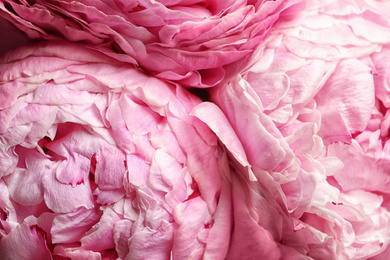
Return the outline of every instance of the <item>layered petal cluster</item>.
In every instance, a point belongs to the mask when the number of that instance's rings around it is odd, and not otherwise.
[[[245,59],[264,38],[275,23],[290,20],[306,3],[302,0],[293,0],[275,1],[267,0],[245,1],[200,0],[154,1],[149,0],[133,1],[110,0],[106,1],[91,1],[87,0],[73,1],[64,0],[58,1],[26,1],[2,0],[0,4],[0,15],[11,21],[32,38],[39,38],[50,39],[62,37],[68,40],[92,44],[96,48],[120,60],[135,64],[163,79],[178,81],[182,84],[195,87],[208,87],[216,85],[226,76],[225,67],[240,60]]]
[[[130,65],[123,64],[82,46],[63,42],[52,42],[24,47],[3,56],[0,65],[0,254],[1,259],[168,259],[206,258],[213,259],[223,259],[228,249],[231,226],[229,187],[224,177],[229,168],[225,153],[216,137],[203,122],[189,114],[193,107],[200,103],[200,99],[190,94],[179,86],[166,83],[144,74]]]
[[[0,57],[0,259],[247,259],[384,260],[390,257],[390,8],[390,1],[357,0],[211,1],[206,0],[74,1],[54,1],[0,0],[0,15],[12,24],[0,19],[0,31],[13,32],[5,45],[0,45],[0,54],[28,42],[21,32],[40,42],[10,52]]]
[[[272,30],[250,59],[254,62],[236,76],[213,89],[210,99],[222,109],[238,138],[247,159],[247,163],[240,162],[242,166],[249,167],[254,173],[247,172],[241,193],[246,195],[247,210],[252,222],[248,224],[252,229],[263,230],[258,232],[258,244],[262,240],[270,241],[268,249],[254,255],[272,255],[272,259],[290,259],[292,254],[297,259],[365,259],[376,256],[386,258],[388,251],[390,228],[389,196],[390,174],[388,161],[390,157],[387,142],[389,132],[388,117],[388,87],[390,28],[388,16],[389,3],[380,1],[310,1],[299,18]],[[230,248],[230,254],[236,255],[252,246],[248,244]],[[239,241],[245,237],[244,231],[234,229],[232,241]],[[241,151],[235,147],[228,148],[232,152]],[[239,210],[234,202],[234,211]],[[278,250],[279,254],[269,254]]]

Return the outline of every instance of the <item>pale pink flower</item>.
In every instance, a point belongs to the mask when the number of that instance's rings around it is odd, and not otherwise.
[[[231,207],[229,187],[224,184],[225,172],[229,171],[226,156],[215,135],[201,121],[188,115],[193,107],[200,103],[199,99],[178,86],[166,83],[144,74],[130,65],[122,64],[87,48],[62,42],[55,42],[24,47],[4,55],[0,61],[0,175],[0,259],[50,259],[51,255],[79,259],[148,259],[169,259],[204,258],[223,259],[228,249],[231,226]]]
[[[100,2],[84,1],[0,1],[1,15],[34,38],[52,41],[57,38],[82,43],[85,47],[57,42],[19,49],[2,57],[0,74],[0,259],[47,259],[51,257],[69,257],[73,259],[189,259],[388,259],[390,251],[389,99],[390,37],[390,2],[369,0],[247,1],[142,1],[127,3],[117,0]],[[178,84],[188,87],[215,87],[209,90],[211,102],[203,102]],[[156,77],[146,76],[139,67]]]
[[[387,144],[388,128],[387,103],[388,81],[388,53],[386,45],[390,43],[390,27],[388,16],[389,5],[383,2],[363,1],[311,1],[299,18],[273,28],[268,38],[261,44],[252,57],[252,65],[243,68],[240,74],[224,82],[211,91],[211,100],[221,108],[242,146],[226,146],[233,153],[240,153],[234,158],[247,158],[239,163],[248,168],[243,188],[247,203],[248,220],[244,224],[264,235],[251,238],[246,244],[232,245],[229,253],[235,255],[252,247],[251,241],[268,241],[263,250],[254,255],[272,255],[274,259],[365,259],[388,252],[383,252],[390,244],[389,179],[388,161],[389,157]],[[227,132],[218,128],[228,128],[229,124],[219,123],[214,131],[223,141]],[[246,236],[244,232],[235,229],[231,241],[240,241]],[[233,200],[234,210],[239,210],[239,206]],[[204,116],[203,121],[211,125]],[[236,191],[233,184],[233,198]]]
[[[267,33],[275,23],[291,19],[304,5],[305,0],[290,0],[280,1],[262,0],[250,1],[211,1],[207,0],[183,1],[153,1],[149,0],[135,1],[129,1],[114,0],[99,2],[86,0],[74,1],[24,1],[4,0],[0,2],[1,15],[16,24],[32,38],[39,38],[50,39],[62,37],[68,40],[92,44],[96,48],[118,59],[135,64],[161,78],[176,81],[188,86],[203,87],[214,86],[226,76],[225,66],[243,59],[266,37]]]

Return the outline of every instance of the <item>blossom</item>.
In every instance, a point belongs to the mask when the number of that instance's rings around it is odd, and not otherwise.
[[[387,60],[390,28],[387,17],[388,4],[382,2],[362,1],[358,3],[350,1],[312,1],[297,19],[271,30],[269,35],[252,56],[252,64],[242,68],[242,72],[211,90],[211,100],[222,109],[243,149],[227,148],[232,152],[238,152],[247,159],[237,169],[243,166],[249,167],[242,190],[247,199],[248,224],[261,235],[258,240],[267,240],[270,247],[256,255],[266,255],[274,251],[273,259],[288,259],[291,255],[316,259],[366,259],[387,252],[390,230],[388,226],[390,215],[388,205],[389,180],[387,143],[388,129],[387,79],[388,65]],[[247,247],[231,246],[230,254],[237,255],[244,250],[248,250],[251,244],[248,240]],[[246,236],[235,229],[231,241],[238,241]],[[223,140],[226,131],[216,130],[216,134]],[[204,123],[212,124],[203,118]],[[265,213],[259,208],[266,208]]]
[[[245,59],[264,38],[275,23],[291,19],[305,4],[303,0],[269,1],[253,1],[249,3],[245,1],[152,1],[148,0],[127,2],[115,0],[101,2],[87,1],[29,1],[1,1],[0,8],[4,17],[14,22],[32,38],[39,38],[50,39],[62,37],[68,40],[92,44],[96,48],[118,59],[135,64],[159,77],[164,79],[178,81],[182,84],[195,87],[208,87],[213,86],[220,82],[226,75],[225,66]]]
[[[54,257],[69,257],[73,259],[99,259],[103,258],[142,259],[148,258],[165,259],[171,256],[175,259],[210,257],[216,259],[226,255],[231,227],[229,189],[224,177],[228,167],[225,153],[214,134],[199,120],[189,115],[193,107],[200,103],[199,99],[177,85],[169,84],[144,74],[130,65],[124,64],[84,47],[64,42],[51,42],[22,47],[3,56],[0,65],[1,84],[0,91],[0,148],[0,202],[1,224],[0,259],[50,259]],[[223,240],[217,237],[224,234]]]
[[[86,259],[341,259],[387,259],[390,252],[390,198],[389,137],[390,5],[388,1],[355,0],[217,1],[139,1],[127,3],[118,0],[98,1],[16,1],[0,1],[0,15],[38,42],[10,52],[0,58],[0,259],[43,259],[59,258]],[[3,52],[13,48],[1,46]]]

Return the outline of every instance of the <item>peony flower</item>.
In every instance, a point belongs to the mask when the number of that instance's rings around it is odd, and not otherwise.
[[[166,83],[144,74],[132,66],[121,63],[82,46],[63,42],[53,42],[23,47],[3,56],[0,65],[0,149],[0,259],[49,259],[53,258],[90,259],[181,259],[194,258],[224,259],[228,249],[231,224],[229,186],[224,175],[229,171],[225,153],[216,136],[199,120],[188,114],[201,101],[179,86]]]
[[[252,247],[252,241],[269,241],[263,250],[254,254],[264,256],[272,254],[272,259],[365,259],[388,254],[390,214],[388,204],[389,182],[387,138],[388,134],[387,106],[382,103],[387,101],[387,90],[386,75],[390,26],[387,17],[388,4],[382,2],[362,1],[358,3],[350,1],[311,1],[299,18],[273,29],[251,58],[252,64],[243,68],[240,74],[226,80],[211,91],[211,100],[222,109],[243,150],[228,147],[231,153],[238,152],[247,159],[235,168],[249,167],[253,174],[249,170],[241,184],[240,196],[245,198],[248,217],[246,229],[258,230],[258,237],[233,247],[235,241],[241,241],[246,237],[241,230],[233,229],[230,253],[235,256]],[[229,125],[217,124],[215,132],[222,141],[226,132],[218,128],[225,128]],[[234,212],[240,208],[233,200]],[[211,125],[204,116],[203,121]],[[238,220],[234,219],[235,228]],[[233,184],[233,199],[235,189]]]
[[[176,81],[187,86],[198,87],[208,87],[216,85],[226,76],[225,66],[244,60],[265,37],[274,24],[291,19],[305,4],[303,0],[267,1],[147,1],[137,1],[127,2],[116,0],[98,2],[81,0],[77,1],[1,1],[0,5],[1,15],[11,21],[32,38],[39,38],[50,39],[62,37],[68,40],[92,44],[98,49],[120,60],[135,64],[160,78]]]
[[[48,40],[12,51],[0,58],[0,259],[316,259],[388,259],[390,254],[389,96],[390,46],[389,1],[345,0],[227,1],[140,1],[128,3],[116,0],[97,2],[81,1],[0,1],[0,15],[31,37]],[[0,52],[9,51],[13,46],[0,47]],[[203,91],[192,87],[212,87]],[[198,94],[205,102],[189,92]]]

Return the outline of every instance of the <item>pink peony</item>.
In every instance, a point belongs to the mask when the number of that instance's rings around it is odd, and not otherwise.
[[[0,14],[31,38],[46,41],[12,51],[0,58],[0,259],[290,259],[340,260],[359,259],[384,260],[390,258],[390,109],[390,2],[366,0],[209,1],[147,1],[125,2],[114,0],[100,1],[0,1]],[[8,45],[0,45],[0,53],[27,42],[10,37]],[[8,23],[4,30],[26,39]],[[209,101],[203,102],[189,91]]]
[[[52,42],[18,49],[2,57],[0,67],[0,140],[1,144],[0,157],[0,259],[47,259],[62,257],[66,259],[166,259],[171,256],[175,259],[199,258],[220,259],[224,258],[228,249],[231,224],[229,187],[224,174],[229,171],[226,156],[215,135],[199,120],[188,115],[191,109],[201,101],[180,87],[146,75],[129,65],[123,64],[84,47],[62,42]]]
[[[121,60],[135,64],[161,78],[176,81],[188,86],[203,87],[213,86],[222,80],[226,74],[224,67],[245,58],[266,36],[271,27],[279,21],[289,20],[294,14],[304,6],[304,0],[267,1],[209,1],[205,0],[185,1],[135,1],[127,2],[118,0],[100,1],[18,1],[0,1],[0,14],[11,21],[33,38],[53,39],[58,37],[62,37],[68,40],[92,44],[102,51]]]
[[[389,252],[385,250],[390,242],[389,182],[389,154],[387,139],[389,133],[388,106],[388,47],[390,43],[390,24],[385,10],[390,10],[388,4],[380,2],[348,1],[312,1],[297,19],[273,29],[252,57],[252,64],[231,80],[227,80],[212,90],[212,99],[224,112],[243,149],[229,148],[232,153],[239,151],[242,157],[246,154],[247,162],[241,164],[252,169],[254,175],[247,174],[243,189],[248,204],[245,211],[250,213],[246,229],[258,230],[258,236],[245,244],[235,243],[247,237],[242,230],[234,229],[229,254],[238,256],[242,251],[251,249],[254,241],[269,241],[268,246],[254,255],[266,255],[279,250],[279,254],[272,255],[274,259],[307,259],[364,259]],[[216,133],[222,141],[227,132],[217,129]],[[229,124],[220,124],[215,127],[228,128]],[[205,115],[202,120],[211,126]],[[232,200],[235,211],[240,209]]]

